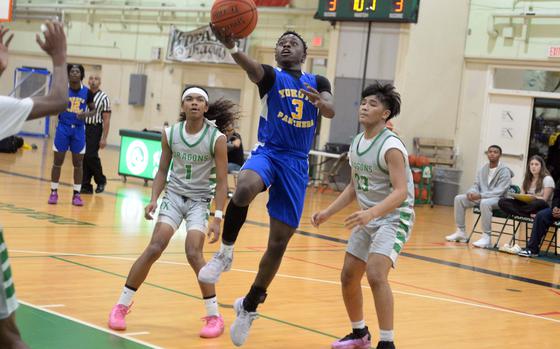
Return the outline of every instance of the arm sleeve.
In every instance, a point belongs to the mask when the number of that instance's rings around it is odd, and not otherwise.
[[[105,96],[104,100],[103,98],[102,112],[107,112],[111,113],[111,107],[110,100],[108,96]]]
[[[555,188],[555,185],[553,177],[549,176],[545,176],[545,178],[543,180],[543,187],[546,188]]]
[[[317,89],[319,93],[323,92],[327,92],[331,94],[332,94],[331,87],[331,85],[328,79],[320,75],[317,75],[316,78],[317,85]]]
[[[480,193],[480,187],[479,178],[481,174],[482,168],[480,168],[475,177],[475,180],[473,184],[467,191],[467,193]]]
[[[264,70],[264,75],[260,82],[257,85],[259,89],[259,94],[261,99],[268,93],[274,84],[276,76],[276,74],[273,67],[269,65],[263,64],[262,65],[262,66]]]
[[[33,102],[31,98],[19,99],[10,97],[0,96],[0,139],[3,139],[7,137],[18,133],[22,128],[24,123],[31,112],[33,107]]]

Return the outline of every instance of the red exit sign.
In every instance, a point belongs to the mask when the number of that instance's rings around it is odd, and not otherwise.
[[[551,58],[560,58],[560,46],[550,46],[548,49],[548,57]]]

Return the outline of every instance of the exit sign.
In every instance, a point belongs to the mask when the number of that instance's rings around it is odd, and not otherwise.
[[[548,57],[551,58],[560,58],[560,46],[549,46],[548,51]]]

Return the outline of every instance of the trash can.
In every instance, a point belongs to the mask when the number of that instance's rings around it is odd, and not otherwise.
[[[436,166],[433,170],[433,181],[441,181],[449,183],[459,183],[462,172],[462,170],[448,167]]]
[[[459,183],[447,181],[439,180],[440,181],[433,179],[433,197],[432,197],[434,205],[453,206],[454,204],[454,197],[458,194],[459,190]]]

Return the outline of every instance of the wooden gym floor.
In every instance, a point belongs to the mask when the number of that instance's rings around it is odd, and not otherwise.
[[[9,250],[18,298],[23,303],[17,313],[19,325],[25,339],[34,348],[233,348],[229,336],[229,326],[234,319],[231,303],[248,291],[267,242],[268,220],[265,207],[266,194],[259,196],[252,206],[236,247],[233,269],[222,276],[217,291],[227,328],[223,336],[212,340],[198,338],[204,309],[195,276],[187,264],[184,252],[184,231],[179,231],[138,292],[128,320],[128,330],[117,335],[106,329],[108,313],[118,298],[130,267],[149,241],[154,223],[143,220],[143,208],[149,199],[150,189],[134,178],[123,184],[117,175],[118,150],[112,149],[102,150],[102,161],[109,180],[105,194],[84,195],[85,207],[71,206],[71,159],[67,155],[62,174],[59,205],[47,205],[53,151],[48,141],[27,138],[28,143],[37,143],[39,149],[0,155],[0,216]],[[493,251],[470,248],[463,244],[445,243],[443,237],[454,230],[452,207],[417,207],[417,219],[411,238],[390,277],[395,299],[395,325],[396,343],[399,348],[559,348],[560,342],[560,264],[545,259],[526,259]],[[343,218],[358,207],[354,205],[317,230],[308,223],[312,212],[325,206],[336,197],[334,193],[319,194],[310,188],[299,233],[292,239],[280,270],[269,291],[267,302],[260,307],[261,317],[255,321],[245,348],[330,348],[330,342],[350,331],[341,295],[339,277],[348,232],[342,225]],[[368,282],[363,279],[367,323],[372,330],[378,328]],[[219,245],[206,245],[205,254],[209,258]],[[378,333],[373,331],[373,341],[377,343]]]

